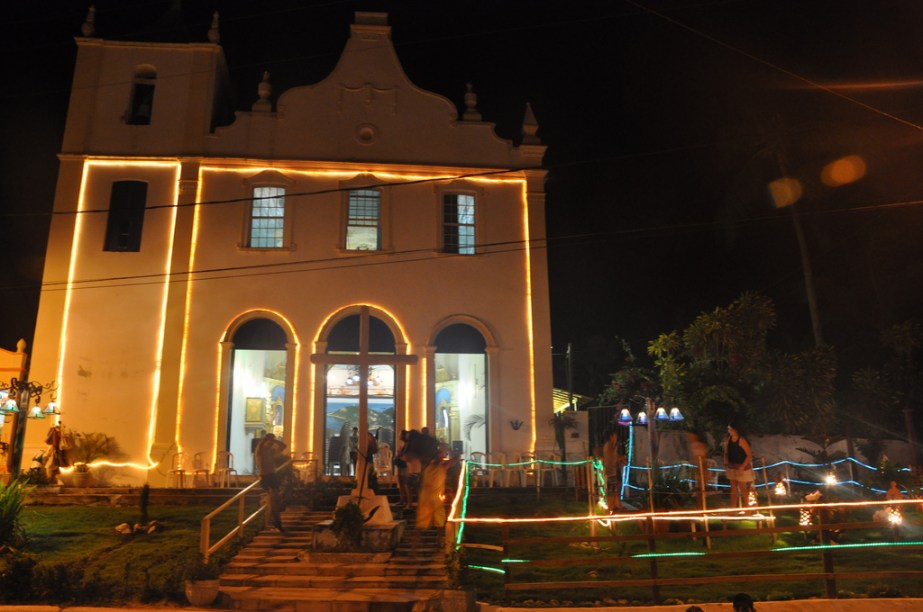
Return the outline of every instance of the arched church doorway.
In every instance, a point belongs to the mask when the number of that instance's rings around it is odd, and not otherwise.
[[[335,321],[326,335],[326,353],[312,355],[312,361],[324,367],[324,473],[328,475],[353,475],[357,466],[357,455],[364,447],[361,443],[363,434],[368,431],[377,438],[379,445],[386,444],[394,448],[396,426],[396,407],[401,399],[401,382],[404,378],[403,365],[417,361],[415,356],[397,354],[398,341],[387,322],[375,314],[366,306],[360,306]]]
[[[446,327],[439,332],[434,342],[436,346],[435,359],[434,419],[436,438],[448,444],[453,454],[468,456],[473,452],[488,452],[489,429],[486,343],[482,334],[472,326],[462,323],[456,323]]]
[[[258,440],[267,433],[273,433],[281,440],[286,439],[284,427],[287,390],[286,386],[288,362],[288,340],[284,329],[274,321],[264,318],[255,318],[244,323],[234,331],[232,338],[230,393],[227,415],[226,447],[234,456],[234,466],[239,473],[256,473],[253,451]]]

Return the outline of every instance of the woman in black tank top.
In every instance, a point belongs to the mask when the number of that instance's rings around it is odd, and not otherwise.
[[[749,443],[741,433],[736,425],[733,423],[728,426],[728,434],[724,447],[724,456],[726,475],[730,483],[731,506],[744,507],[748,505],[754,479],[752,467],[752,450]]]

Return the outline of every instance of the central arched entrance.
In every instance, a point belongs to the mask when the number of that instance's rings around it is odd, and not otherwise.
[[[322,333],[324,352],[312,355],[310,360],[324,369],[323,413],[324,419],[323,445],[323,472],[328,475],[352,475],[356,467],[351,457],[351,449],[363,454],[368,431],[378,436],[378,441],[394,448],[395,432],[397,426],[396,409],[402,399],[401,382],[404,377],[403,366],[417,362],[416,356],[400,354],[406,345],[402,338],[396,337],[397,329],[383,313],[375,312],[368,306],[359,306],[347,310],[336,316]]]

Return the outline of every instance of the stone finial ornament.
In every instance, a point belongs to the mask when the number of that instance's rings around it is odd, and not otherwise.
[[[271,112],[272,108],[270,97],[272,93],[272,86],[270,80],[270,73],[264,70],[262,80],[258,86],[258,94],[259,98],[252,106],[252,110],[255,112]]]
[[[463,114],[463,119],[467,121],[482,121],[482,114],[477,110],[477,94],[473,92],[473,84],[469,82],[465,84],[467,90],[464,97],[466,108]]]
[[[208,41],[214,44],[220,44],[219,19],[219,14],[217,10],[213,14],[211,24],[207,35]]]
[[[95,36],[95,14],[96,10],[94,5],[90,5],[87,15],[81,26],[81,32],[84,37],[90,38]]]
[[[527,102],[525,114],[522,127],[522,144],[533,145],[538,145],[542,143],[537,136],[538,124],[535,117],[530,103]]]

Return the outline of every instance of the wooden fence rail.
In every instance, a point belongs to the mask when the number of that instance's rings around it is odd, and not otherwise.
[[[882,509],[917,506],[919,500],[856,502],[750,508],[744,517],[730,510],[690,511],[597,517],[574,517],[574,521],[586,521],[588,535],[516,536],[515,531],[524,525],[549,524],[547,519],[499,521],[500,545],[461,542],[461,547],[501,552],[498,571],[503,571],[505,591],[604,589],[648,587],[656,604],[662,600],[660,587],[734,583],[777,583],[781,581],[821,582],[827,598],[837,598],[837,580],[860,579],[923,579],[923,560],[917,553],[923,549],[923,541],[903,540],[901,534],[920,533],[923,521],[903,519],[902,524],[875,522],[823,521],[823,517],[840,516],[840,512],[864,507],[869,514],[878,507]],[[733,559],[767,559],[764,568],[784,554],[817,555],[820,571],[751,573],[735,574]],[[561,580],[561,571],[546,581],[535,580],[535,569],[566,567],[606,568],[610,571],[633,571],[633,576],[619,579]],[[907,563],[886,569],[856,569],[854,560],[862,554],[877,553],[886,548]],[[751,544],[748,550],[713,550],[705,548],[705,539],[741,538],[766,535],[767,546]],[[723,528],[704,531],[664,531],[662,526],[679,523],[700,525],[706,521],[723,524]],[[684,569],[685,576],[672,576],[671,563],[695,558],[701,574]],[[552,545],[559,551],[554,558],[526,558],[540,547]],[[589,557],[566,554],[571,546],[590,546],[599,554]],[[805,545],[781,544],[777,542],[778,535],[799,533]],[[599,521],[612,521],[609,535],[600,535]],[[798,524],[806,509],[813,518],[813,525]],[[460,519],[466,523],[496,523],[498,519]],[[639,528],[635,534],[617,526],[634,522]],[[747,528],[730,527],[732,521],[746,521]],[[647,543],[638,553],[637,542]],[[841,545],[833,541],[833,537],[845,540]]]

